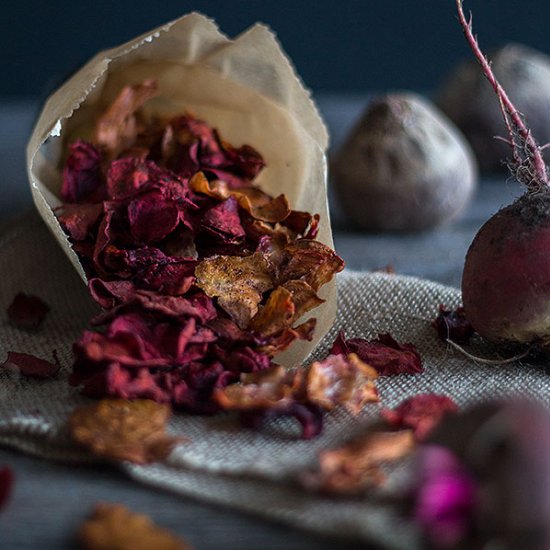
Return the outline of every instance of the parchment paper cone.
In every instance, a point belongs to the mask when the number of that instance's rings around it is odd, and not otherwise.
[[[59,205],[60,165],[65,144],[78,136],[85,137],[97,113],[101,112],[123,86],[154,77],[159,83],[160,95],[148,103],[147,108],[160,114],[177,114],[188,110],[220,130],[223,138],[236,145],[247,143],[259,150],[266,160],[267,165],[257,182],[271,194],[285,193],[294,209],[310,211],[322,215],[318,240],[333,247],[327,200],[325,152],[328,144],[327,131],[312,100],[272,32],[258,23],[232,41],[222,34],[213,21],[197,13],[192,13],[155,29],[121,46],[97,54],[47,100],[31,136],[27,149],[27,167],[33,198],[39,213],[85,282],[84,272],[52,210]],[[321,295],[327,302],[310,314],[318,319],[313,342],[297,342],[291,349],[277,357],[277,361],[287,366],[299,365],[333,324],[336,310],[336,286],[334,281],[322,289]]]

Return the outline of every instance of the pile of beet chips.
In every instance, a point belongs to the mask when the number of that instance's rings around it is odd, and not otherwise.
[[[104,310],[74,345],[75,363],[70,383],[81,385],[85,394],[97,397],[148,398],[194,412],[214,412],[221,407],[212,397],[214,391],[240,380],[241,373],[253,373],[273,366],[272,357],[298,339],[311,339],[316,319],[297,324],[299,317],[322,302],[316,291],[343,268],[343,262],[331,249],[315,240],[320,216],[291,210],[284,195],[272,197],[252,183],[265,164],[260,154],[247,144],[237,148],[223,141],[215,129],[188,114],[162,120],[145,116],[140,107],[157,92],[157,84],[151,80],[125,88],[97,121],[91,140],[71,143],[64,167],[61,194],[64,204],[56,213],[87,273],[91,295]]]

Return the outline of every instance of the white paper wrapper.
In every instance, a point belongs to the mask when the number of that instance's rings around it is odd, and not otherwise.
[[[213,21],[199,14],[192,13],[147,33],[119,47],[98,53],[47,100],[30,138],[27,150],[27,167],[32,194],[38,211],[81,276],[85,280],[84,272],[52,210],[61,204],[58,195],[61,183],[60,163],[65,145],[75,137],[85,135],[97,115],[109,104],[124,85],[139,83],[147,78],[156,78],[161,94],[147,103],[147,109],[163,115],[177,114],[189,111],[219,130],[224,139],[237,146],[246,143],[257,149],[267,161],[267,167],[258,178],[258,184],[273,195],[285,193],[293,209],[304,210],[322,215],[318,240],[332,247],[326,188],[326,150],[328,143],[327,131],[313,102],[271,31],[263,25],[255,25],[234,40],[222,35]],[[334,281],[324,286],[320,294],[327,302],[310,313],[318,319],[314,341],[296,343],[287,351],[277,357],[277,362],[290,366],[300,365],[333,323],[336,309],[336,286]]]

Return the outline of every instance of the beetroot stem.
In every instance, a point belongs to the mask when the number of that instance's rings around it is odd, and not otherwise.
[[[501,110],[510,135],[510,140],[504,140],[511,145],[514,160],[509,166],[512,174],[532,192],[542,191],[545,187],[550,185],[547,168],[542,155],[542,150],[523,121],[522,117],[511,101],[503,88],[496,78],[487,59],[481,50],[472,30],[472,16],[467,20],[464,13],[461,0],[456,0],[458,11],[459,20],[464,33],[469,44],[486,77],[497,94]]]

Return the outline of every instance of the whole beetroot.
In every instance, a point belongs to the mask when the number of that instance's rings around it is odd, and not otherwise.
[[[505,165],[502,161],[506,153],[506,144],[493,138],[505,133],[506,129],[491,86],[480,72],[473,60],[459,65],[443,84],[437,98],[437,104],[442,110],[462,131],[472,146],[482,171],[501,171],[505,169]],[[550,142],[550,58],[543,53],[519,44],[509,44],[496,51],[492,57],[492,70],[514,103],[529,122],[533,132],[542,143]]]
[[[499,212],[483,225],[471,244],[466,257],[462,282],[463,301],[466,317],[480,335],[491,341],[505,341],[521,343],[544,342],[550,339],[550,183],[541,150],[515,107],[494,75],[489,63],[480,50],[471,28],[471,21],[466,21],[461,0],[456,0],[460,21],[468,41],[486,76],[497,95],[508,133],[513,156],[509,163],[512,175],[526,187],[526,193],[515,202]]]
[[[374,99],[335,157],[332,166],[332,179],[335,191],[348,218],[358,228],[369,230],[405,231],[427,229],[448,221],[459,214],[471,198],[477,179],[477,169],[473,155],[466,141],[454,127],[430,102],[413,93],[394,93]]]
[[[550,529],[548,519],[550,512],[550,412],[543,406],[515,398],[504,402],[495,401],[479,404],[458,414],[447,416],[432,434],[429,442],[421,446],[417,455],[418,483],[414,509],[415,517],[427,539],[427,547],[431,549],[479,549],[498,548],[509,550],[547,550],[550,546]]]

